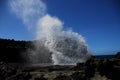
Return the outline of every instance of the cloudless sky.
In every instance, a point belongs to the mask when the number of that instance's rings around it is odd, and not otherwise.
[[[93,54],[97,54],[102,53],[104,54],[104,52],[120,51],[120,0],[43,0],[47,6],[47,10],[49,14],[53,16],[57,16],[60,20],[64,22],[64,29],[72,28],[73,30],[74,31],[82,35],[85,37],[86,43]],[[34,35],[33,32],[29,32],[24,25],[20,19],[18,18],[11,12],[7,2],[7,0],[0,0],[0,38],[7,38],[19,40],[32,40],[34,39]],[[107,54],[106,52],[105,54]]]

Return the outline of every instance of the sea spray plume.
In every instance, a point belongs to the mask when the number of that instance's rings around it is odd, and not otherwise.
[[[41,1],[43,0],[9,0],[9,4],[12,12],[19,18],[21,19],[29,31],[36,32],[36,30],[37,26],[36,27],[37,22],[40,18],[46,14],[46,5]],[[43,45],[42,47],[42,39],[40,43],[40,41],[36,42],[36,40],[33,44],[35,48],[33,49],[28,49],[27,54],[30,59],[29,58],[30,62],[35,63],[39,63],[37,62],[42,63],[47,62],[51,62],[50,57],[48,53],[47,51],[49,51],[45,48],[44,47]],[[36,45],[36,44],[40,44],[41,45]],[[33,31],[34,29],[35,31]],[[49,57],[47,57],[48,55]],[[45,52],[47,53],[44,53]],[[46,58],[48,59],[45,59]]]
[[[32,29],[34,29],[36,25],[37,20],[41,17],[45,15],[46,11],[46,5],[40,0],[9,0],[10,5],[11,9],[12,12],[16,14],[19,18],[21,18],[23,22],[27,27],[29,30]]]
[[[52,17],[48,14],[44,16],[38,20],[37,33],[37,37],[36,35],[37,39],[45,38],[44,37],[48,39],[46,40],[54,40],[52,39],[56,37],[54,35],[61,32],[63,25],[63,23],[56,17]]]
[[[54,64],[74,64],[79,62],[83,62],[86,61],[88,52],[87,47],[85,43],[85,41],[83,37],[77,33],[67,30],[69,31],[64,31],[63,28],[63,24],[58,18],[54,17],[51,16],[47,14],[47,15],[42,17],[38,22],[38,31],[37,38],[42,39],[42,38],[46,39],[44,41],[44,45],[52,54],[52,59]],[[41,38],[41,34],[43,35]]]
[[[33,46],[34,44],[34,49],[30,49],[27,51],[29,59],[31,60],[28,60],[34,64],[37,63],[52,63],[51,53],[49,52],[48,47],[47,49],[44,45],[44,41],[45,43],[44,39],[39,39],[41,40],[34,41]]]
[[[34,29],[36,30],[35,32],[37,33],[36,36],[37,41],[34,42],[35,48],[36,49],[29,49],[29,57],[33,63],[49,63],[53,62],[53,64],[74,64],[79,62],[83,62],[86,61],[88,52],[87,47],[85,43],[84,38],[80,35],[79,34],[69,30],[68,31],[64,31],[63,28],[63,22],[62,22],[56,17],[51,16],[47,13],[46,12],[46,5],[40,0],[11,0],[10,5],[13,12],[19,17],[20,17],[28,28],[29,29],[33,30]],[[31,29],[32,27],[33,29]]]
[[[46,62],[51,63],[52,61],[52,53],[49,46],[53,45],[51,44],[51,42],[55,42],[53,41],[51,41],[50,44],[49,44],[49,40],[53,40],[54,36],[53,35],[55,34],[52,34],[56,31],[57,32],[62,29],[62,23],[59,19],[54,17],[55,18],[51,18],[48,14],[39,19],[38,24],[36,37],[37,41],[33,44],[35,44],[35,50],[33,51],[29,51],[32,52],[30,56],[30,57],[34,64],[35,63],[42,63],[40,62],[44,63],[48,63]]]

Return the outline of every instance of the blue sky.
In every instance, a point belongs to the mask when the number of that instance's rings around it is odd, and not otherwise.
[[[73,30],[74,31],[84,36],[87,44],[89,47],[90,51],[94,54],[102,53],[106,52],[119,51],[120,49],[120,1],[118,0],[43,0],[47,6],[47,12],[53,16],[56,16],[64,22],[64,29],[72,28]],[[0,5],[0,38],[7,38],[19,40],[33,40],[34,38],[34,32],[31,32],[27,30],[22,21],[11,12],[8,5],[8,0],[1,0]]]

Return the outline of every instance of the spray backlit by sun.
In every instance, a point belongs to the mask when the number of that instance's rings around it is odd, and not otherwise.
[[[74,64],[79,62],[83,62],[87,60],[88,52],[87,47],[85,43],[85,41],[83,37],[77,33],[76,33],[71,30],[64,31],[63,23],[57,17],[53,17],[47,13],[45,13],[46,7],[46,6],[41,0],[12,0],[11,4],[13,12],[14,12],[21,17],[22,15],[22,19],[25,24],[29,26],[29,22],[35,22],[32,27],[36,29],[36,36],[37,42],[35,44],[36,49],[33,51],[29,53],[31,53],[30,57],[33,62],[41,63],[51,62],[48,60],[52,60],[53,64]],[[31,15],[28,11],[28,14],[24,12],[27,12],[27,10],[31,10],[32,12],[32,17],[30,16],[28,16]],[[27,21],[28,22],[24,22],[24,20],[27,20]],[[23,6],[24,5],[25,9],[24,11]],[[17,12],[23,12],[21,14]],[[21,5],[21,2],[23,3],[25,3]],[[37,19],[36,17],[37,15],[38,17]],[[27,16],[27,18],[25,17],[24,16]],[[37,3],[35,2],[37,1]],[[35,19],[34,17],[35,16]]]

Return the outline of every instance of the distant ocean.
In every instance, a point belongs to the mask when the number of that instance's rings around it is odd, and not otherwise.
[[[113,57],[115,55],[97,55],[93,56],[99,59],[109,59]]]

